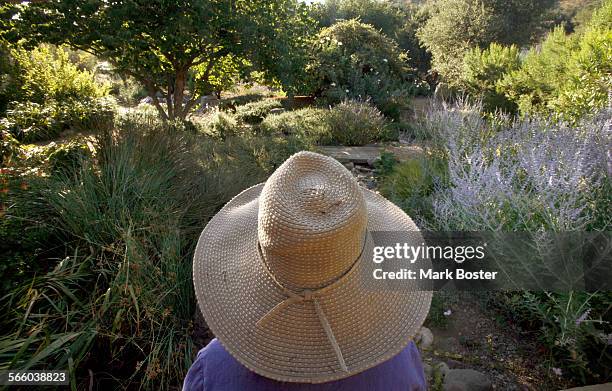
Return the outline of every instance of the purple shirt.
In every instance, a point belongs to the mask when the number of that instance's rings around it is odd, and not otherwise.
[[[183,391],[350,391],[374,391],[378,390],[401,391],[421,391],[427,389],[423,368],[419,353],[413,341],[398,354],[389,360],[358,374],[340,380],[317,384],[293,383],[276,381],[254,373],[242,365],[227,352],[217,339],[213,339],[208,345],[199,352],[184,381]]]

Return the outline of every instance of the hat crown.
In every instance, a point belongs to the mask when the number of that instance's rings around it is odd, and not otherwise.
[[[279,167],[266,182],[259,199],[258,226],[258,235],[259,243],[267,268],[280,283],[290,289],[317,289],[332,283],[348,271],[360,255],[363,248],[367,223],[367,212],[363,195],[356,180],[346,168],[334,159],[311,152],[301,152],[292,156]]]

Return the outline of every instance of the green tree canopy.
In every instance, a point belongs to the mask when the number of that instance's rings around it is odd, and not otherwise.
[[[314,78],[313,89],[316,95],[324,96],[331,102],[335,103],[347,99],[371,99],[386,115],[397,116],[397,105],[405,102],[414,92],[414,74],[408,63],[408,56],[398,48],[395,42],[371,26],[355,20],[337,22],[330,27],[323,29],[318,35],[314,45],[314,58],[308,67],[309,74]]]
[[[218,88],[215,81],[246,66],[262,71],[267,79],[279,81],[290,91],[300,76],[300,59],[304,58],[308,32],[313,24],[308,21],[308,7],[296,0],[180,0],[176,1],[152,0],[141,2],[122,0],[110,2],[103,0],[51,0],[41,2],[23,3],[4,10],[5,15],[19,15],[12,18],[4,17],[3,21],[11,20],[3,35],[10,40],[24,39],[29,45],[44,42],[68,45],[94,54],[110,61],[119,72],[132,76],[145,86],[163,119],[184,119],[195,103],[197,97],[194,90],[187,98],[186,89],[189,73],[194,67],[198,67],[198,88],[202,92],[211,92]],[[159,95],[165,98],[165,109],[160,102]]]
[[[554,0],[435,0],[432,6],[432,15],[420,30],[418,35],[423,43],[432,54],[432,61],[433,65],[447,81],[452,82],[458,78],[463,66],[462,62],[465,52],[469,49],[475,47],[485,48],[492,42],[504,44],[516,44],[520,46],[528,44],[538,29],[543,18],[555,2]]]
[[[316,17],[322,27],[328,27],[337,22],[356,19],[363,23],[368,24],[379,30],[388,37],[395,40],[401,49],[409,52],[411,64],[423,74],[429,69],[430,61],[430,56],[420,44],[416,36],[416,32],[426,21],[428,14],[425,7],[414,5],[408,2],[404,3],[395,1],[383,0],[326,0],[317,8]]]

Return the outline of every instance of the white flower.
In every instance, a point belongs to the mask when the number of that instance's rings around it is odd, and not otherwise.
[[[336,85],[335,81],[334,83],[333,81],[331,84],[332,87],[335,87]]]
[[[562,370],[559,368],[553,367],[552,370],[557,376],[562,376]]]
[[[344,44],[340,41],[337,42],[338,46],[342,46]]]
[[[453,312],[449,309],[443,312],[444,316],[450,316],[452,313]]]
[[[344,91],[347,93],[349,93],[349,90],[347,89]]]
[[[388,61],[385,57],[383,60],[386,64]]]

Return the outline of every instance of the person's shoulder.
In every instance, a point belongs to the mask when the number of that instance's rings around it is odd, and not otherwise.
[[[227,361],[228,359],[232,359],[230,355],[216,337],[203,348],[199,352],[197,356],[197,360],[203,361],[210,365],[214,365],[216,363]]]

